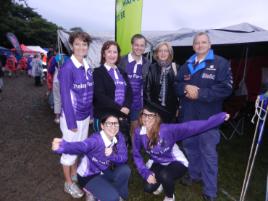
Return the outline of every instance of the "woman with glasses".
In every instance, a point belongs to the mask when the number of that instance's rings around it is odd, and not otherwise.
[[[146,99],[158,105],[164,109],[168,112],[162,118],[163,122],[170,123],[175,121],[176,112],[178,108],[178,102],[175,89],[176,89],[175,84],[176,77],[177,73],[177,67],[175,63],[172,63],[173,57],[173,50],[171,46],[168,42],[160,42],[156,47],[154,51],[153,57],[156,62],[150,65],[148,74],[147,76],[145,92],[144,94]]]
[[[192,121],[179,124],[168,124],[162,123],[161,116],[165,113],[159,106],[153,103],[147,103],[140,115],[139,120],[141,127],[135,130],[133,142],[133,155],[135,164],[140,174],[144,180],[145,185],[144,189],[146,192],[158,194],[164,189],[165,196],[164,201],[175,201],[174,190],[175,180],[179,179],[187,172],[188,162],[182,151],[179,148],[176,142],[218,126],[230,117],[225,113],[220,113],[212,116],[207,120]],[[145,165],[141,151],[143,148],[149,156],[149,160]]]
[[[52,145],[52,150],[59,154],[68,154],[83,155],[82,159],[77,169],[78,181],[79,186],[86,191],[87,201],[100,200],[104,200],[117,201],[127,199],[128,195],[128,182],[130,174],[130,169],[126,163],[127,161],[127,150],[125,141],[123,136],[119,129],[119,124],[118,117],[113,114],[106,114],[101,119],[101,131],[93,134],[88,138],[81,142],[68,142],[60,138],[54,138]]]

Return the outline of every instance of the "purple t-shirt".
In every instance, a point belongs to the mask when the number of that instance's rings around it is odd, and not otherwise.
[[[135,68],[136,62],[135,60],[127,64],[125,70],[127,74],[130,81],[131,89],[132,87],[133,99],[131,109],[134,110],[140,110],[143,106],[143,87],[142,68],[142,64],[137,64],[136,70]]]
[[[62,113],[64,113],[68,129],[72,129],[77,128],[76,120],[83,120],[92,115],[92,111],[93,107],[92,103],[93,101],[93,85],[92,70],[87,64],[84,68],[73,56],[65,62],[61,68],[58,75],[60,86],[60,92],[62,104]]]
[[[116,151],[113,151],[110,156],[105,156],[105,148],[107,148],[103,139],[100,131],[91,135],[85,140],[81,142],[67,142],[63,140],[60,145],[59,149],[54,152],[61,154],[63,153],[67,154],[84,155],[84,156],[78,168],[80,175],[84,177],[99,174],[104,171],[112,165],[110,164],[119,164],[126,163],[128,156],[127,148],[123,134],[120,131],[117,135],[117,142],[112,147],[116,147]]]
[[[113,80],[116,88],[115,89],[115,102],[122,106],[124,102],[125,98],[126,83],[123,77],[117,68],[116,69],[112,68],[109,69],[109,70],[106,68],[107,69],[109,74]]]
[[[141,154],[141,149],[144,149],[147,154],[148,154],[150,159],[154,162],[163,164],[168,163],[175,161],[179,161],[183,164],[180,158],[175,158],[177,150],[173,149],[176,142],[201,133],[218,126],[223,123],[226,115],[226,113],[222,112],[212,116],[207,120],[198,120],[181,123],[175,124],[160,124],[159,137],[157,144],[154,147],[148,148],[148,144],[149,138],[148,138],[146,130],[143,133],[141,128],[138,128],[135,130],[133,142],[133,149],[132,151],[135,164],[141,176],[146,180],[151,173],[152,175],[151,169],[147,168],[143,160],[143,156]]]

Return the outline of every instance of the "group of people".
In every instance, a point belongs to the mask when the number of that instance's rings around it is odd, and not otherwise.
[[[121,59],[119,45],[114,41],[107,41],[102,46],[100,67],[95,69],[89,66],[85,58],[90,47],[91,38],[86,32],[73,32],[68,39],[72,47],[72,55],[61,67],[58,75],[61,103],[60,126],[63,136],[62,138],[55,138],[52,143],[52,149],[57,153],[62,154],[61,159],[65,181],[64,190],[74,198],[80,198],[85,194],[88,201],[92,200],[111,201],[126,200],[128,196],[128,182],[131,172],[127,163],[128,157],[128,148],[132,147],[132,156],[137,169],[144,181],[144,191],[159,194],[164,191],[164,201],[174,201],[175,181],[181,178],[184,184],[201,181],[203,185],[203,200],[216,201],[217,193],[217,185],[218,163],[216,148],[220,138],[218,126],[229,118],[228,114],[221,112],[223,100],[232,93],[232,77],[229,63],[223,58],[214,54],[207,34],[202,32],[195,36],[193,42],[194,55],[190,57],[183,66],[179,67],[173,62],[173,50],[169,43],[161,42],[156,46],[154,54],[155,64],[143,57],[146,45],[146,38],[140,34],[134,35],[131,40],[132,51]],[[95,132],[88,136],[89,122],[93,119]],[[182,142],[184,153],[177,144],[178,140]],[[142,150],[149,156],[149,160],[145,161]],[[80,162],[77,168],[78,158]]]

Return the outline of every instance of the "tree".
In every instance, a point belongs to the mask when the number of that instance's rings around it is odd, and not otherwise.
[[[10,32],[14,33],[17,37],[20,43],[24,43],[28,45],[38,45],[44,47],[55,47],[57,39],[57,29],[59,28],[56,24],[49,22],[45,19],[40,16],[40,15],[27,5],[27,1],[23,0],[16,1],[12,0],[1,0],[0,9],[0,21],[1,19],[0,28],[0,45],[7,47],[12,47],[6,37],[6,33]],[[19,3],[23,2],[24,4]]]

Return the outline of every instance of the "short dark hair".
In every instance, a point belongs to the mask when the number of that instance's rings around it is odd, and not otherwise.
[[[145,41],[145,46],[147,42],[147,41],[145,37],[146,36],[144,36],[141,34],[136,34],[132,36],[131,40],[131,44],[134,44],[135,40],[138,39],[144,39]]]
[[[119,122],[119,119],[117,115],[118,114],[116,114],[112,112],[108,113],[110,112],[108,112],[102,116],[100,120],[101,124],[104,124],[107,120],[109,117],[113,117],[117,119],[118,119]]]
[[[70,34],[69,41],[70,44],[73,45],[75,39],[78,38],[82,40],[82,41],[87,43],[88,47],[89,45],[92,41],[92,40],[89,34],[85,32],[79,31],[75,31],[77,32],[73,32]]]
[[[120,54],[121,51],[119,46],[117,42],[113,41],[106,41],[103,45],[101,51],[101,59],[100,63],[103,64],[106,62],[104,56],[106,50],[110,48],[110,46],[114,45],[115,46],[116,46],[118,52],[118,56],[117,60],[115,64],[117,65],[119,63],[120,59],[121,59]]]

